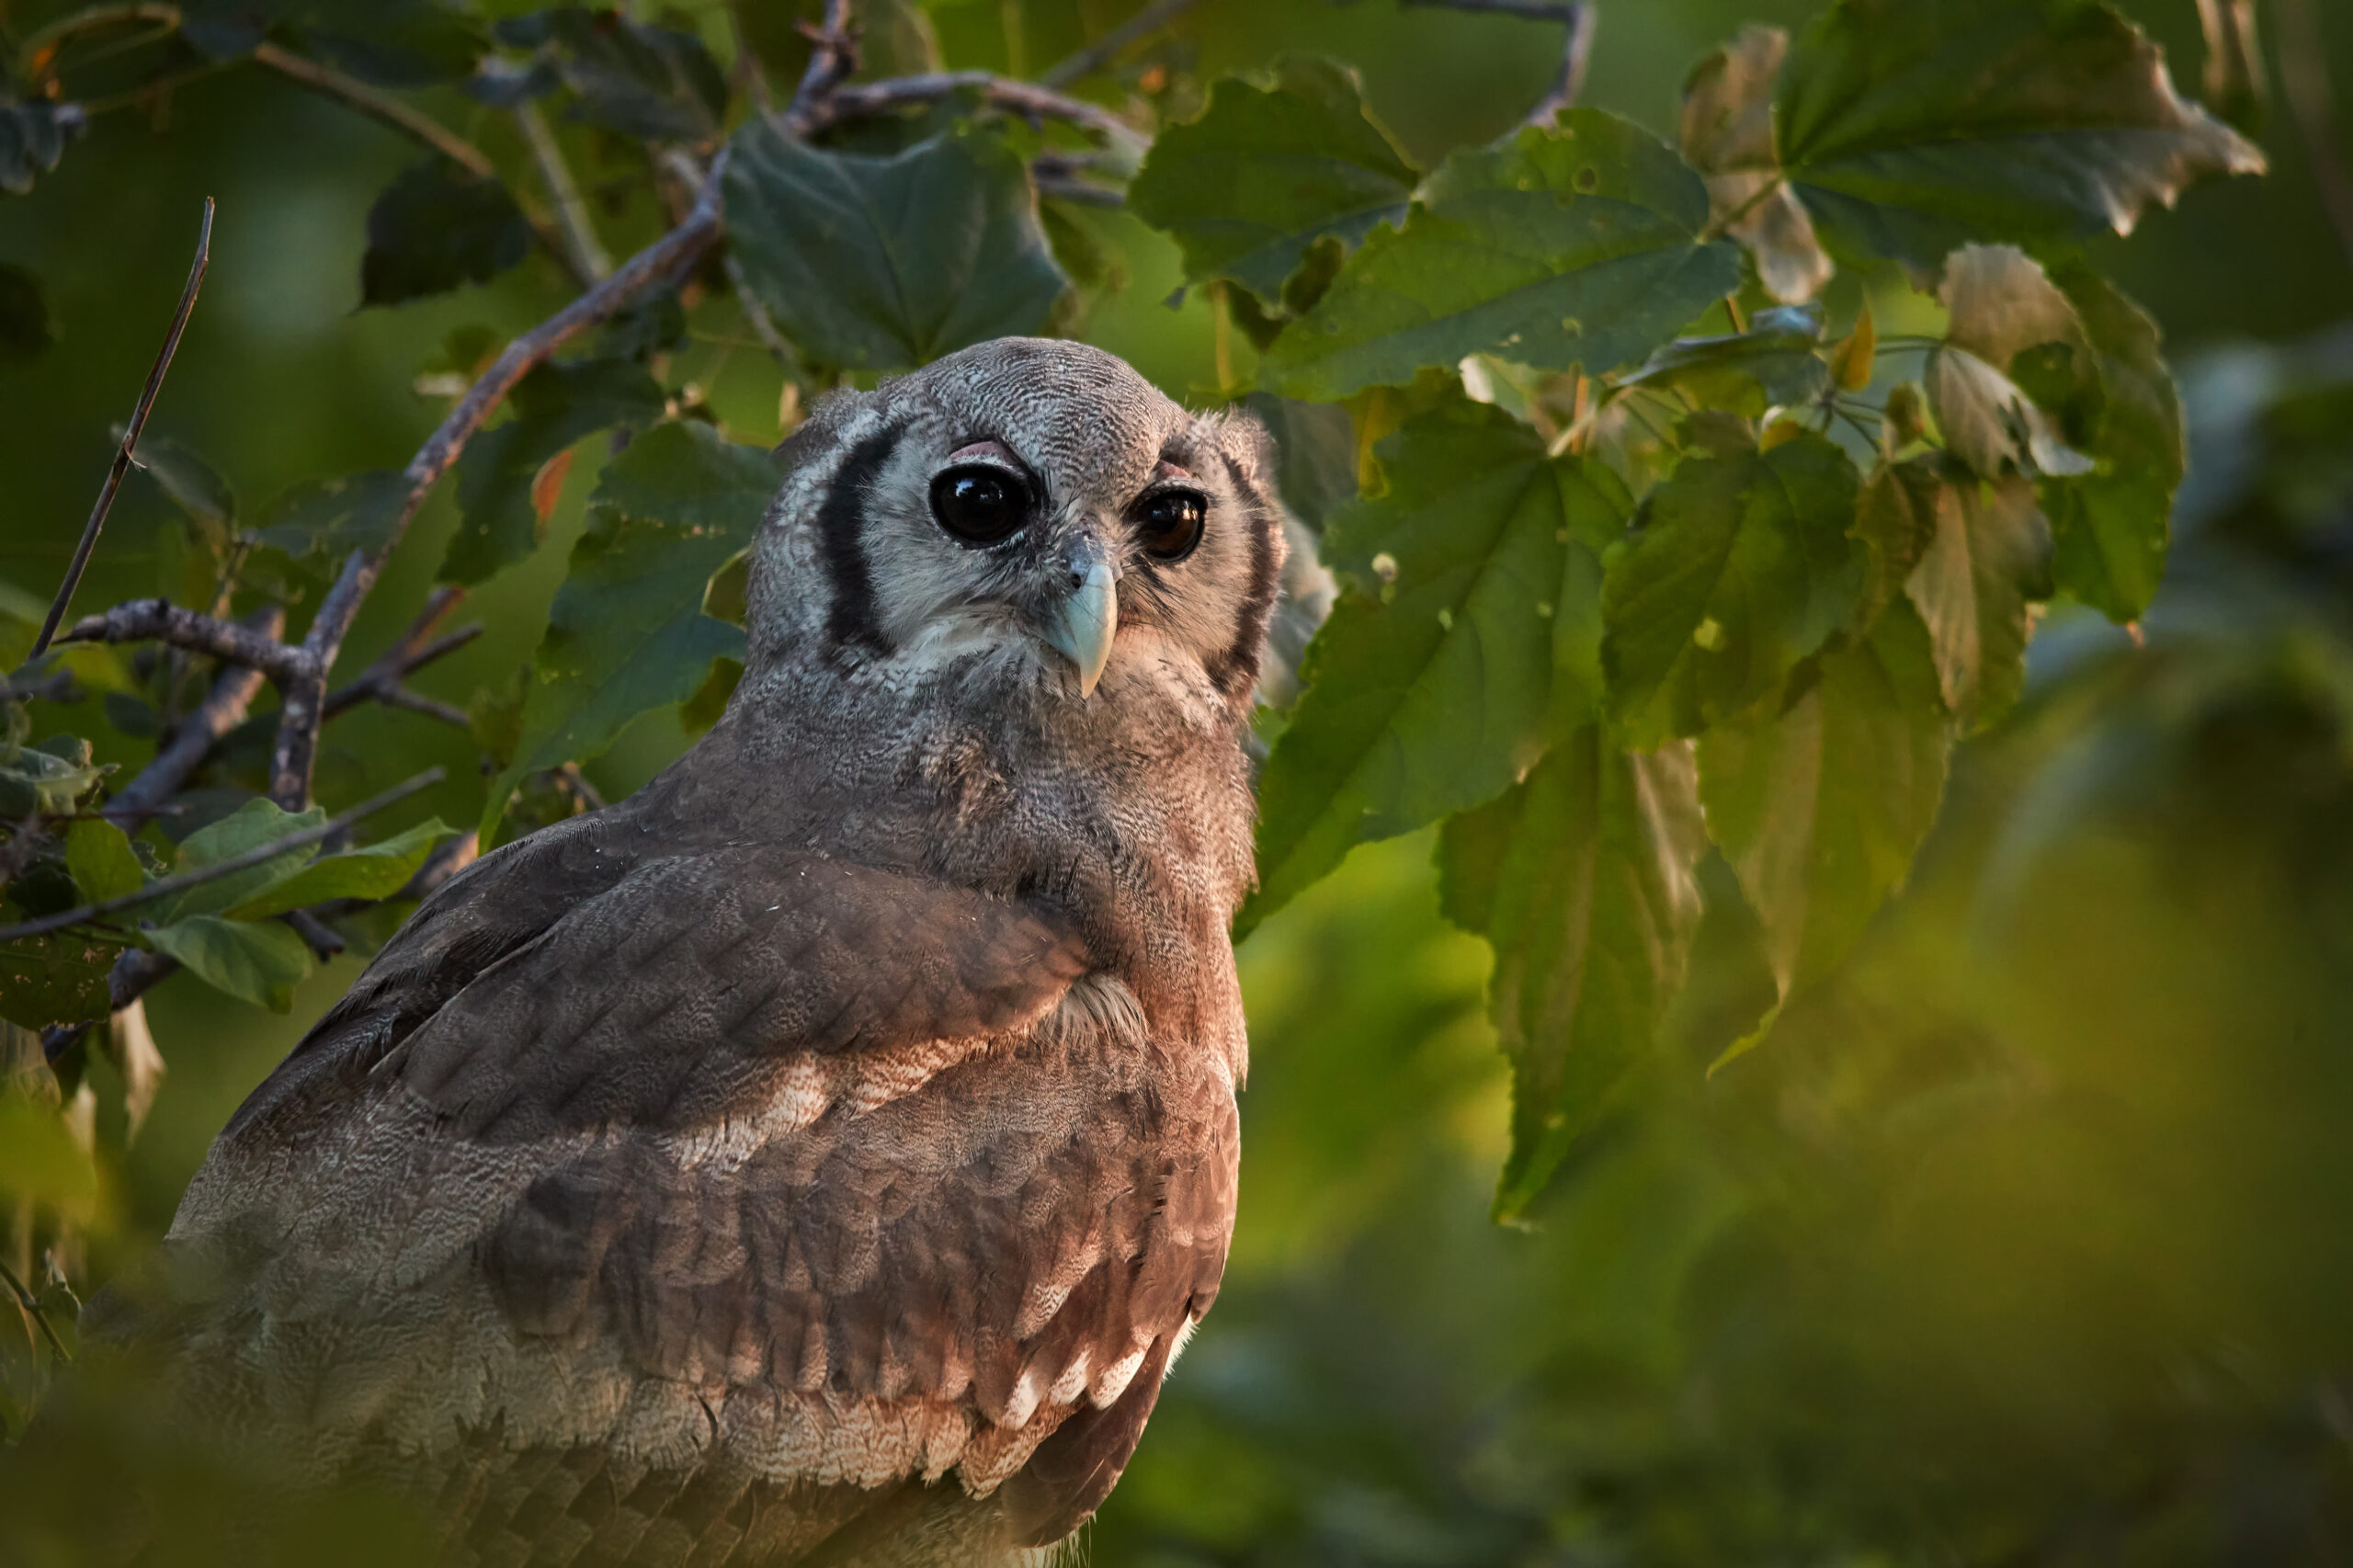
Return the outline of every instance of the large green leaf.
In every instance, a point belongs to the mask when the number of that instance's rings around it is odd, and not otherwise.
[[[1602,605],[1608,631],[1602,653],[1614,711],[1637,744],[1654,745],[1730,718],[1772,693],[1800,660],[1818,650],[1848,621],[1862,585],[1862,562],[1848,533],[1856,519],[1859,476],[1851,460],[1833,442],[1809,433],[1761,451],[1745,449],[1688,458],[1647,498],[1631,541],[1610,564]]]
[[[1867,639],[1823,658],[1790,699],[1708,731],[1699,744],[1699,784],[1709,835],[1723,850],[1763,926],[1768,954],[1783,998],[1826,973],[1847,955],[1882,903],[1903,883],[1939,805],[1954,730],[1943,705],[1928,631],[1906,602],[1898,600],[1881,617]]]
[[[445,158],[431,158],[404,169],[378,197],[367,216],[368,246],[361,262],[361,304],[388,305],[453,290],[465,283],[482,283],[524,259],[533,239],[530,226],[503,183],[465,170]]]
[[[230,919],[262,920],[328,900],[349,898],[379,901],[398,892],[428,858],[436,845],[453,831],[436,818],[373,845],[322,857],[225,910]]]
[[[1535,433],[1496,410],[1456,397],[1409,422],[1378,448],[1387,489],[1336,508],[1326,528],[1324,553],[1346,586],[1302,663],[1306,689],[1271,755],[1261,784],[1260,888],[1236,923],[1245,931],[1330,870],[1355,844],[1404,832],[1495,798],[1540,756],[1556,703],[1590,703],[1598,554],[1622,528],[1627,498],[1613,476],[1575,460],[1550,460]]]
[[[380,470],[298,483],[274,498],[263,511],[256,532],[259,542],[287,557],[292,565],[313,575],[333,575],[354,549],[375,552],[385,548],[411,486],[398,472]]]
[[[66,833],[67,865],[74,881],[85,902],[97,903],[137,892],[146,883],[145,870],[122,828],[102,818],[92,817],[74,822]]]
[[[2026,390],[2053,412],[2069,444],[2095,460],[2097,472],[2074,477],[2046,478],[2038,486],[2039,499],[2055,534],[2055,585],[2121,623],[2135,620],[2146,610],[2165,569],[2173,501],[2186,472],[2186,443],[2181,403],[2162,355],[2158,326],[2124,295],[2087,267],[2078,264],[2059,267],[2055,280],[2074,306],[2085,335],[2082,347],[2052,366],[2019,369]]]
[[[2258,173],[2266,166],[2260,150],[2175,92],[2161,51],[2108,6],[2078,0],[1840,0],[1800,38],[1786,64],[1778,104],[1779,162],[1824,240],[1844,255],[1904,261],[1920,277],[1934,277],[1950,250],[1971,239],[2008,239],[2029,244],[2078,240],[2107,231],[2128,233],[2151,201],[2171,203],[2188,185],[2207,175]]]
[[[514,786],[529,772],[599,756],[639,714],[689,699],[709,677],[715,659],[743,657],[744,632],[703,612],[704,592],[714,573],[751,540],[781,478],[768,451],[729,442],[705,424],[687,421],[664,424],[638,437],[607,467],[592,505],[588,528],[573,551],[570,573],[551,605],[548,630],[537,652],[516,759],[493,785],[481,824],[482,842],[490,844]]]
[[[1691,746],[1682,742],[1653,754],[1625,754],[1611,744],[1598,724],[1586,722],[1554,747],[1527,780],[1495,803],[1449,823],[1440,841],[1440,865],[1449,916],[1488,936],[1497,953],[1491,1002],[1498,1034],[1514,1067],[1513,1144],[1495,1204],[1498,1219],[1517,1216],[1542,1190],[1575,1138],[1589,1125],[1615,1085],[1654,1045],[1665,1011],[1679,989],[1702,905],[1694,869],[1706,849]]]
[[[1737,248],[1699,239],[1710,213],[1706,187],[1671,151],[1631,122],[1597,111],[1575,109],[1549,128],[1529,128],[1504,144],[1457,153],[1424,184],[1401,228],[1374,230],[1313,310],[1283,329],[1262,363],[1263,377],[1287,396],[1334,402],[1369,385],[1408,383],[1423,368],[1450,369],[1468,354],[1485,352],[1536,369],[1607,370],[1646,355],[1740,283]]]
[[[532,553],[542,539],[551,498],[536,483],[544,466],[584,437],[601,429],[640,427],[662,417],[665,403],[661,390],[640,366],[625,360],[600,358],[574,363],[541,365],[518,383],[511,399],[516,417],[472,437],[457,464],[460,524],[449,541],[439,573],[446,581],[477,585]]]
[[[961,128],[886,157],[818,151],[756,118],[736,134],[725,180],[731,245],[752,294],[778,326],[808,358],[821,364],[872,369],[907,369],[987,338],[1036,332],[1068,286],[1040,223],[1026,166],[999,132]]]
[[[246,801],[237,811],[189,835],[179,846],[173,867],[174,875],[212,867],[324,823],[324,810],[314,806],[298,813],[288,813],[266,798]],[[153,915],[166,925],[198,915],[214,915],[253,898],[299,871],[314,852],[314,846],[300,846],[269,858],[252,867],[202,882],[172,896]]]
[[[121,946],[116,942],[71,930],[0,944],[0,1018],[32,1030],[106,1017],[109,1009],[108,978]]]
[[[1366,112],[1352,74],[1327,60],[1291,58],[1279,62],[1271,86],[1231,77],[1216,83],[1200,119],[1162,131],[1128,190],[1128,206],[1140,219],[1172,234],[1182,250],[1188,281],[1230,278],[1274,307],[1282,303],[1283,287],[1314,244],[1326,237],[1353,247],[1378,223],[1401,220],[1418,174]]]
[[[175,960],[205,983],[227,994],[284,1014],[291,1009],[293,987],[312,971],[312,953],[302,938],[281,922],[229,919],[210,915],[196,915],[144,931],[142,938],[155,951]]]
[[[1906,590],[1928,630],[1944,700],[1967,728],[1991,723],[2007,709],[2024,685],[2029,602],[2051,597],[2052,540],[2029,481],[2013,477],[1988,484],[1961,473],[1940,492],[1933,512],[1934,529]]]

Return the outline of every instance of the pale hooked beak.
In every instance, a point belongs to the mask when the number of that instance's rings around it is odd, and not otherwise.
[[[1097,547],[1090,541],[1073,556],[1068,567],[1074,583],[1067,598],[1050,617],[1043,634],[1047,642],[1070,659],[1077,670],[1081,699],[1091,696],[1108,662],[1118,627],[1117,571]]]

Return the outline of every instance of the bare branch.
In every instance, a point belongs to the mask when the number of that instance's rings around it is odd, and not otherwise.
[[[1064,119],[1110,142],[1141,142],[1142,133],[1107,108],[1033,84],[982,71],[960,71],[888,78],[840,87],[814,104],[788,110],[787,128],[802,137],[845,120],[937,102],[960,91],[978,90],[991,107],[1034,121],[1048,119]]]
[[[824,23],[818,29],[804,28],[813,44],[812,56],[784,117],[788,127],[799,134],[808,134],[799,126],[818,113],[822,104],[858,68],[858,36],[853,24],[850,0],[826,0]]]
[[[177,606],[161,597],[126,602],[98,615],[85,616],[64,632],[60,642],[116,643],[154,640],[262,671],[273,678],[283,680],[301,673],[302,651],[238,625]]]
[[[394,97],[265,40],[253,49],[253,60],[305,86],[335,99],[450,159],[479,177],[496,179],[496,166],[480,148]]]
[[[214,210],[213,200],[207,196],[195,257],[165,341],[153,366],[62,584],[28,655],[36,658],[48,649],[85,570],[160,390],[165,373],[180,342],[208,267]]]
[[[266,677],[260,668],[234,665],[221,673],[205,701],[176,723],[150,764],[104,808],[103,814],[131,832],[159,813],[220,740],[244,721]],[[275,642],[284,629],[284,610],[273,606],[245,619],[242,629]]]
[[[1415,8],[1437,8],[1514,16],[1532,19],[1566,23],[1572,20],[1570,13],[1582,7],[1561,0],[1399,0],[1402,6]]]
[[[550,126],[534,103],[527,99],[515,105],[513,112],[548,189],[573,272],[587,287],[609,277],[613,266],[597,237],[591,216]]]
[[[421,611],[404,634],[355,681],[329,694],[323,708],[323,719],[330,719],[363,702],[372,700],[425,713],[463,729],[472,722],[463,710],[408,690],[403,682],[415,671],[472,642],[483,630],[478,623],[434,639],[431,632],[464,597],[464,589],[447,585],[432,591]]]
[[[713,159],[686,219],[542,324],[513,341],[463,397],[404,470],[407,495],[382,544],[372,552],[355,551],[314,617],[302,645],[309,667],[283,684],[284,701],[273,759],[271,796],[284,809],[297,809],[308,800],[311,772],[326,699],[325,681],[355,616],[429,491],[517,382],[578,335],[608,318],[649,283],[665,279],[709,250],[721,233],[721,183],[729,155],[724,148]]]
[[[45,917],[0,927],[0,943],[44,935],[160,899],[265,863],[292,850],[308,847],[444,779],[447,771],[437,766],[324,822],[259,846],[211,866],[159,879],[133,892],[66,910]]]
[[[1053,65],[1036,78],[1040,85],[1051,88],[1061,87],[1106,67],[1133,44],[1165,28],[1174,19],[1193,6],[1197,0],[1157,0],[1126,22]]]

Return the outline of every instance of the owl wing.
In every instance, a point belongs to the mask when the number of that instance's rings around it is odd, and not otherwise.
[[[185,1202],[175,1239],[231,1247],[251,1289],[205,1324],[234,1403],[302,1411],[363,1446],[418,1449],[496,1423],[516,1449],[623,1450],[650,1473],[685,1474],[720,1448],[767,1486],[874,1487],[957,1471],[967,1492],[1004,1494],[1012,1528],[1041,1542],[1067,1534],[1106,1494],[1136,1440],[1167,1358],[1215,1294],[1232,1221],[1237,1135],[1230,1085],[1165,1073],[1123,986],[1092,971],[1085,942],[1053,915],[923,877],[754,844],[634,858],[580,835],[516,861],[514,896],[491,874],[421,915],[232,1123]]]

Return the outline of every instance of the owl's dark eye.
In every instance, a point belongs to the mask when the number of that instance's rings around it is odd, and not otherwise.
[[[934,479],[930,491],[931,507],[939,525],[955,539],[972,545],[991,545],[1006,540],[1024,527],[1031,517],[1032,500],[1028,487],[1019,478],[992,465],[969,465],[948,469]]]
[[[1159,562],[1175,563],[1190,554],[1203,537],[1208,506],[1207,498],[1194,492],[1165,489],[1145,498],[1134,513],[1137,538],[1147,554]]]

